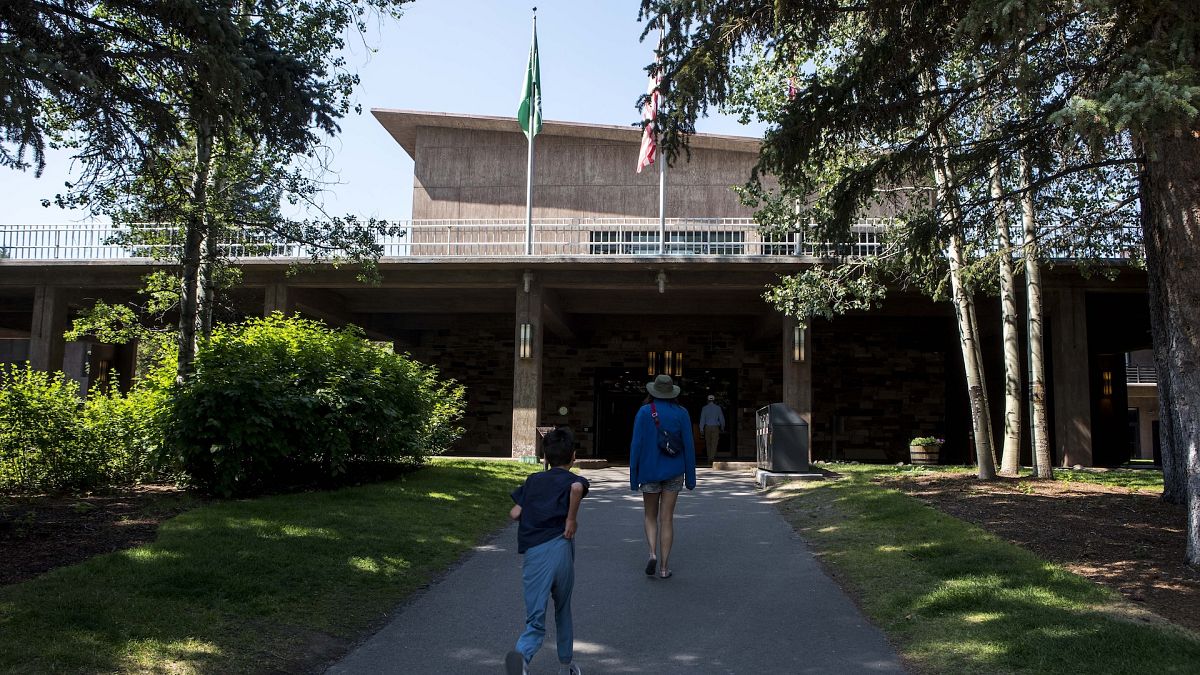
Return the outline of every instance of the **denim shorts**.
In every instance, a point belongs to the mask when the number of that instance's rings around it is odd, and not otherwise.
[[[653,494],[664,492],[664,491],[677,493],[682,491],[684,484],[684,475],[682,474],[673,478],[661,481],[648,482],[641,485],[640,489],[642,493]]]

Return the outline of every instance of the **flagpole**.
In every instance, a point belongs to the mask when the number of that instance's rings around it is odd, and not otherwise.
[[[659,136],[656,142],[656,160],[659,164],[659,215],[660,255],[664,255],[666,250],[665,198],[666,186],[666,158],[661,148],[661,136],[659,132],[661,125],[657,124],[658,115],[656,110],[655,118],[656,122],[655,134]],[[661,85],[661,54],[663,38],[663,28],[662,19],[660,19],[660,32],[658,60],[660,68],[656,74],[657,83]],[[654,101],[660,100],[661,92],[657,92]]]
[[[525,243],[525,255],[532,255],[533,251],[532,197],[532,179],[534,167],[534,126],[533,109],[530,113],[530,130],[528,134],[527,185],[526,195],[527,199]],[[532,27],[533,40],[536,40],[536,7],[533,8]]]
[[[665,254],[666,233],[665,214],[666,165],[666,158],[659,147],[658,154],[656,159],[659,164],[659,223],[660,245],[660,254]]]

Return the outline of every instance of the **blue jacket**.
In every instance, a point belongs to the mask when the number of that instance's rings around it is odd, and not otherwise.
[[[651,414],[650,404],[642,405],[635,418],[630,450],[630,489],[637,491],[642,484],[670,479],[684,474],[687,489],[694,489],[696,482],[694,443],[690,415],[684,407],[671,400],[656,399],[654,403],[658,413],[659,423],[669,430],[680,432],[686,446],[683,452],[673,458],[658,450],[657,439],[657,430]]]

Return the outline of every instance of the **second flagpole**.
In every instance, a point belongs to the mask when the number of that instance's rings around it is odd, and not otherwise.
[[[530,118],[530,130],[527,134],[528,138],[527,183],[526,195],[527,199],[525,245],[525,255],[532,255],[533,251],[532,197],[532,181],[534,166],[534,140],[535,134],[533,112],[531,105]],[[536,44],[536,13],[533,14],[532,23],[533,44]],[[538,119],[540,123],[540,114]]]

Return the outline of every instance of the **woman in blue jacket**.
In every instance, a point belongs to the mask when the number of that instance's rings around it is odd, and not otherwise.
[[[668,563],[673,541],[673,516],[679,493],[684,486],[689,490],[695,489],[696,480],[694,444],[690,416],[685,408],[675,401],[681,391],[668,375],[658,375],[653,382],[646,384],[651,400],[640,408],[635,418],[630,451],[630,480],[631,490],[642,492],[644,504],[644,528],[650,556],[645,568],[645,574],[665,579],[673,576]],[[683,450],[673,457],[660,449],[658,440],[660,426],[683,440]],[[657,425],[654,417],[657,412]]]

